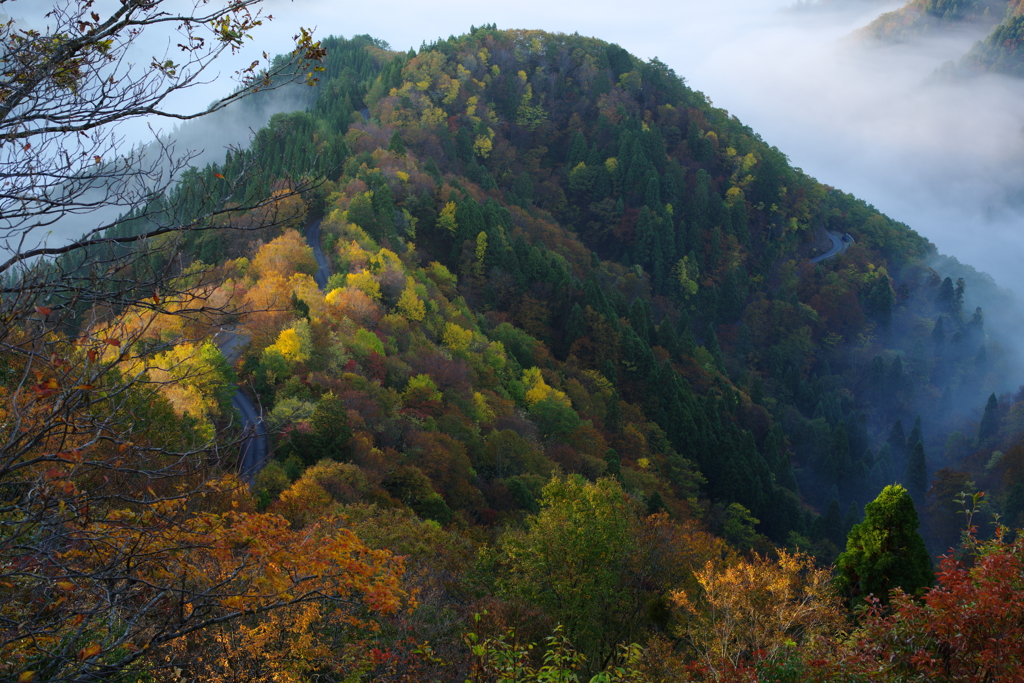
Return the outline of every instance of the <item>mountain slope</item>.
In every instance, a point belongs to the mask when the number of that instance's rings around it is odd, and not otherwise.
[[[264,475],[263,500],[288,510],[276,496],[320,458],[332,453],[358,467],[361,483],[345,498],[409,507],[430,518],[488,525],[532,510],[543,483],[557,469],[593,478],[611,472],[651,508],[704,517],[720,534],[743,509],[771,540],[816,546],[827,559],[843,541],[813,511],[856,509],[894,479],[926,477],[910,471],[913,449],[920,440],[932,471],[942,460],[947,436],[966,423],[1010,372],[1007,351],[986,336],[980,298],[986,279],[967,268],[939,274],[926,265],[935,249],[920,236],[851,196],[810,179],[745,125],[707,101],[657,59],[646,64],[617,47],[588,37],[485,28],[405,54],[370,39],[336,40],[316,100],[308,111],[277,116],[247,153],[197,172],[191,182],[214,188],[216,172],[233,179],[263,150],[275,163],[247,180],[251,192],[266,192],[326,169],[329,181],[279,210],[294,212],[293,226],[323,214],[321,227],[334,274],[324,295],[314,286],[310,262],[287,233],[196,233],[191,251],[207,263],[220,263],[234,291],[255,308],[243,322],[253,341],[241,373],[255,387],[278,429],[277,463]],[[323,447],[312,417],[317,409],[335,411],[338,399],[346,410],[352,438],[339,452]],[[825,230],[856,240],[842,256],[816,265],[807,262],[826,241]],[[909,440],[890,437],[923,415]],[[238,226],[260,217],[237,216]]]
[[[1024,4],[1016,0],[1010,3],[1004,20],[983,40],[978,42],[959,62],[960,68],[969,72],[984,71],[1024,77],[1024,50],[1021,45],[1024,41]]]
[[[860,36],[888,43],[903,43],[925,35],[936,34],[956,25],[988,22],[990,26],[996,24],[1008,5],[1007,0],[911,0],[900,9],[883,14],[856,33]]]

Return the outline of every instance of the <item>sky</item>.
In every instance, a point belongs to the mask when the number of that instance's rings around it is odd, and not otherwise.
[[[342,3],[325,0],[266,0],[266,11],[276,19],[254,32],[253,50],[221,65],[222,79],[193,94],[183,107],[212,100],[231,85],[225,76],[263,52],[284,52],[299,25],[316,28],[317,36],[371,34],[402,50],[486,24],[589,35],[617,43],[643,59],[658,57],[716,105],[727,110],[789,156],[791,163],[824,183],[852,193],[925,235],[942,251],[993,275],[999,284],[1024,295],[1024,280],[1016,276],[1024,253],[1024,82],[995,76],[948,84],[929,79],[937,66],[961,56],[988,31],[980,26],[941,38],[897,47],[866,46],[850,37],[852,31],[902,4],[899,0],[838,0],[794,6],[792,0],[652,0],[642,5],[596,0],[586,2],[526,0],[503,4],[450,0],[442,4],[394,0],[384,3]],[[250,122],[235,122],[231,130],[210,136],[213,149],[245,136]],[[6,10],[15,17],[33,5],[20,0]]]

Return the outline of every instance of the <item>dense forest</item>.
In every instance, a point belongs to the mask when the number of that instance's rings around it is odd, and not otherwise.
[[[162,215],[187,223],[221,201],[244,207],[254,196],[274,200],[257,211],[235,211],[183,236],[185,260],[155,248],[149,267],[174,273],[176,289],[226,315],[181,316],[182,301],[147,293],[152,305],[97,311],[78,303],[97,340],[117,329],[134,338],[138,359],[120,372],[153,378],[153,389],[133,404],[137,445],[165,451],[214,440],[227,450],[240,428],[230,403],[236,384],[264,410],[272,456],[250,482],[218,470],[216,487],[175,507],[193,540],[212,529],[230,541],[214,565],[225,577],[249,571],[232,553],[260,551],[272,568],[246,586],[283,585],[309,567],[346,567],[351,600],[301,603],[198,629],[133,661],[123,680],[295,681],[814,680],[1016,680],[1022,638],[1019,599],[1024,546],[1011,529],[1024,524],[1024,393],[1014,339],[1000,338],[988,319],[1011,308],[989,277],[938,253],[926,239],[857,198],[820,183],[656,59],[646,62],[597,38],[483,27],[405,53],[367,36],[327,39],[318,86],[302,96],[305,109],[274,116],[248,148],[183,176],[173,192],[142,207],[117,232],[128,236]],[[5,681],[44,667],[32,645],[18,641],[0,666]],[[318,225],[331,276],[323,289],[313,279],[319,265],[303,232]],[[973,15],[988,5],[930,3],[928,15]],[[213,341],[226,328],[243,340],[236,359]],[[69,617],[49,637],[88,641]],[[117,626],[94,626],[95,642],[117,641]],[[104,642],[79,660],[122,656]],[[65,611],[85,598],[66,588]],[[31,610],[30,596],[0,609]],[[4,365],[2,378],[12,388],[18,370]],[[815,263],[837,240],[844,249]],[[117,343],[87,353],[114,354]]]

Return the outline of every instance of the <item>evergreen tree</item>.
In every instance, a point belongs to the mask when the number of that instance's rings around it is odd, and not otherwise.
[[[838,501],[833,499],[830,503],[822,520],[822,531],[825,538],[830,541],[838,547],[842,547],[845,540],[845,535],[843,532],[843,521]]]
[[[606,465],[605,473],[610,476],[618,478],[621,476],[620,462],[620,458],[617,452],[610,447],[606,452],[604,457]]]
[[[831,449],[831,455],[833,459],[837,483],[846,483],[845,480],[849,472],[851,463],[849,441],[847,429],[845,421],[841,420],[833,434]]]
[[[308,466],[324,459],[343,461],[348,460],[348,447],[352,433],[348,421],[347,411],[343,402],[332,393],[328,393],[319,400],[310,420],[311,432],[293,431],[291,438],[292,444],[303,463]]]
[[[647,505],[647,513],[651,515],[666,511],[666,505],[664,500],[659,491],[655,491],[648,500]]]
[[[1011,528],[1019,528],[1022,526],[1021,521],[1021,513],[1024,512],[1024,485],[1017,481],[1014,485],[1003,506],[1002,522]]]
[[[395,130],[392,135],[389,143],[388,150],[399,156],[405,156],[406,150],[403,140],[398,130]]]
[[[719,344],[718,345],[717,335],[713,323],[709,323],[705,334],[704,347],[711,355],[719,372],[724,372],[724,362]]]
[[[609,399],[606,411],[605,420],[605,426],[608,431],[614,434],[618,432],[621,421],[621,407],[619,398],[617,393],[613,391]],[[614,374],[607,378],[614,381]]]
[[[634,262],[642,266],[646,271],[651,272],[657,249],[657,239],[655,229],[655,219],[649,208],[645,206],[640,210],[636,227],[636,234],[633,251]]]
[[[944,312],[950,312],[954,300],[955,292],[953,283],[950,277],[946,277],[942,282],[936,297],[936,306]]]
[[[891,455],[894,462],[902,462],[906,456],[907,440],[904,431],[901,419],[898,419],[893,425],[887,438],[886,443],[891,449]]]
[[[575,303],[572,308],[566,324],[564,340],[567,353],[573,342],[586,335],[586,326],[583,312],[579,304]]]
[[[650,344],[652,340],[653,324],[650,319],[650,310],[644,299],[637,298],[630,307],[629,312],[629,317],[630,323],[637,335],[646,343]]]
[[[923,444],[923,435],[920,415],[916,416],[910,433],[907,438],[906,443],[906,452],[909,456],[909,451],[917,441],[921,441]]]
[[[934,325],[932,333],[932,339],[936,349],[936,353],[942,354],[945,346],[946,336],[944,326],[944,320],[943,316],[939,316]]]
[[[861,510],[856,502],[851,502],[843,519],[843,537],[845,538],[856,524],[858,524],[861,520]]]
[[[911,495],[900,485],[891,485],[885,487],[876,499],[865,506],[864,521],[854,526],[847,539],[846,549],[837,560],[840,587],[849,598],[859,601],[871,594],[887,604],[890,589],[898,587],[911,594],[916,594],[933,583],[931,561],[922,538],[918,532],[919,520]]]
[[[567,161],[567,166],[570,171],[576,167],[581,162],[586,162],[586,158],[589,150],[584,135],[579,131],[575,131],[570,140]]]
[[[895,298],[889,277],[883,273],[874,281],[867,294],[866,308],[883,329],[887,329],[891,326],[892,318],[892,307],[895,302]]]
[[[977,436],[977,442],[978,446],[982,446],[998,433],[999,424],[998,411],[998,400],[993,392],[988,399],[981,421],[980,420]]]
[[[911,450],[904,478],[907,484],[907,490],[917,504],[923,504],[927,487],[927,479],[926,460],[922,442],[918,440],[914,444]]]

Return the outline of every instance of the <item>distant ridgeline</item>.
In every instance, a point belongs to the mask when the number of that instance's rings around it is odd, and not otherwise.
[[[901,43],[927,36],[941,36],[943,32],[964,24],[973,24],[992,27],[991,33],[973,46],[971,50],[957,62],[949,62],[941,66],[938,74],[946,76],[966,76],[979,72],[991,72],[1024,77],[1024,51],[1021,47],[1024,36],[1024,3],[1019,0],[910,0],[905,6],[897,10],[883,14],[856,33],[861,37],[889,43]]]
[[[1024,76],[1024,50],[1021,45],[1024,40],[1024,4],[1019,0],[1013,0],[1007,9],[1005,19],[982,41],[978,42],[960,62],[960,66],[965,69],[989,71],[1016,76]]]
[[[721,533],[751,525],[776,543],[797,544],[831,560],[862,506],[893,481],[903,481],[920,506],[939,467],[961,468],[1001,504],[1004,475],[1024,465],[1024,454],[1012,446],[1024,420],[1018,396],[991,400],[980,426],[975,422],[987,400],[1012,373],[1006,349],[987,334],[981,307],[993,286],[967,266],[939,273],[927,266],[935,248],[918,234],[850,195],[811,179],[736,118],[713,106],[658,59],[644,63],[616,45],[585,37],[484,27],[404,53],[367,37],[326,39],[326,68],[308,110],[275,116],[248,151],[187,175],[165,205],[186,220],[217,199],[218,174],[230,179],[255,158],[269,162],[248,178],[243,192],[264,197],[306,176],[327,179],[289,207],[295,229],[319,215],[333,274],[325,296],[311,282],[310,260],[293,232],[193,232],[187,254],[223,269],[235,296],[274,308],[239,322],[253,340],[243,367],[279,432],[277,458],[260,477],[263,504],[289,510],[276,496],[320,458],[316,411],[347,409],[345,458],[364,472],[345,488],[354,499],[411,508],[424,517],[491,525],[536,509],[540,488],[557,468],[592,478],[614,475],[652,510],[701,515]],[[807,259],[827,246],[826,231],[851,234],[857,241],[842,255],[812,266]],[[236,225],[258,225],[259,216],[238,215]]]
[[[858,32],[863,36],[894,43],[904,42],[928,35],[937,35],[947,28],[958,24],[987,22],[991,26],[997,24],[1006,11],[1009,0],[909,0],[906,5],[897,10],[883,14]]]

